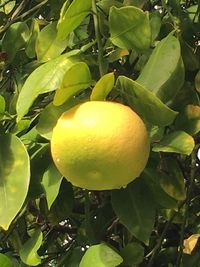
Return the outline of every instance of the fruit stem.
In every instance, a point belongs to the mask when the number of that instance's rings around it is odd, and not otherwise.
[[[85,195],[85,223],[86,221],[85,225],[86,233],[88,237],[89,242],[90,241],[92,237],[91,230],[92,229],[91,226],[90,211],[90,202],[89,191],[87,190],[84,191]]]
[[[99,25],[99,20],[97,8],[96,4],[96,0],[92,0],[92,4],[93,16],[94,24],[95,34],[97,42],[98,48],[98,60],[100,76],[102,77],[105,73],[104,68],[103,51],[103,47],[100,34]]]

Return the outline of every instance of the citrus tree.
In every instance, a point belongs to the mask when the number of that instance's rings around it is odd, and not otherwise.
[[[178,266],[200,266],[200,255],[198,247],[200,232],[200,169],[199,165],[200,121],[200,0],[42,0],[0,0],[0,266],[5,267],[46,266],[67,267],[85,267]],[[92,100],[95,110],[99,103],[116,102],[131,108],[143,122],[150,138],[143,146],[144,150],[134,150],[137,154],[132,164],[123,166],[123,175],[117,164],[109,172],[109,167],[116,159],[115,151],[120,143],[119,136],[124,128],[119,125],[113,139],[105,135],[101,148],[110,143],[111,152],[107,158],[100,154],[105,168],[98,171],[108,174],[115,173],[120,185],[126,185],[118,190],[112,184],[109,191],[101,182],[91,190],[86,177],[78,163],[79,176],[85,179],[81,187],[72,185],[56,167],[55,157],[51,154],[52,133],[60,117],[65,112],[71,113],[75,106]],[[102,126],[107,117],[102,115],[97,138],[92,141],[79,138],[76,150],[84,155],[84,161],[90,161],[89,151],[82,152],[90,141],[95,147],[103,133],[114,132],[112,126],[114,122],[119,122],[121,118],[115,112],[110,115],[113,121]],[[64,149],[69,157],[74,150],[73,136],[80,137],[83,131],[77,127],[66,142],[64,136],[69,133],[60,128],[54,143],[54,149],[62,154]],[[127,185],[122,182],[133,167],[133,173],[142,158],[142,173]],[[89,113],[80,113],[81,119],[86,120],[94,113],[92,109]],[[139,143],[142,138],[144,127],[139,133],[133,143]],[[143,159],[149,152],[148,142],[150,142],[150,152],[147,163]],[[126,142],[131,142],[131,134]],[[59,138],[65,143],[64,148]],[[127,160],[134,155],[130,154]]]

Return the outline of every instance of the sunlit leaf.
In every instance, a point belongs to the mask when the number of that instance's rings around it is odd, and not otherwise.
[[[62,81],[64,75],[69,68],[74,64],[76,60],[75,60],[70,56],[76,55],[80,50],[73,50],[69,52],[40,66],[31,73],[25,82],[19,94],[16,107],[18,116],[18,121],[26,114],[36,98],[38,97],[38,95],[56,90],[60,85]]]
[[[104,243],[96,245],[94,245],[89,248],[84,255],[81,260],[79,267],[95,267],[93,266],[100,267],[115,267],[119,265],[119,264],[123,262],[123,260],[119,254],[114,250],[110,247]]]
[[[5,101],[4,97],[0,95],[0,114],[3,113],[4,113],[6,104]]]
[[[110,10],[109,17],[109,22],[111,37],[111,41],[117,46],[121,48],[134,49],[143,50],[149,48],[151,41],[151,31],[148,13],[143,12],[141,9],[131,6],[117,8],[113,6]]]
[[[29,58],[34,58],[36,54],[35,48],[36,42],[39,32],[39,24],[38,20],[34,19],[31,26],[31,34],[25,50],[26,53]]]
[[[155,12],[151,13],[150,18],[150,22],[151,28],[152,38],[151,36],[152,41],[154,41],[158,35],[160,31],[161,25],[161,16],[159,12]]]
[[[63,177],[62,176],[58,171],[54,164],[51,164],[47,170],[45,172],[43,176],[42,182],[47,200],[48,207],[49,209],[56,198],[58,194],[61,182]]]
[[[171,34],[170,33],[167,37],[160,41],[160,42],[153,51],[148,61],[142,71],[137,81],[139,83],[151,91],[157,96],[164,102],[170,101],[177,93],[183,84],[184,80],[184,68],[183,63],[181,58],[181,54],[180,45],[178,39]]]
[[[90,86],[92,82],[90,71],[86,63],[82,62],[78,62],[71,66],[66,72],[63,78],[61,85],[56,91],[53,102],[53,104],[57,106],[61,105],[71,98],[73,96]]]
[[[200,234],[194,234],[189,237],[190,238],[185,239],[183,245],[184,245],[183,252],[183,253],[191,255],[190,254],[192,253],[196,246],[200,236]]]
[[[66,39],[62,40],[58,40],[57,37],[56,23],[54,22],[50,24],[49,24],[41,30],[38,36],[36,43],[36,51],[37,57],[40,62],[45,62],[57,57],[64,51],[67,45],[67,41]]]
[[[96,84],[93,89],[92,93],[90,97],[90,99],[94,101],[99,100],[106,100],[106,98],[112,89],[113,89],[115,80],[114,73],[109,73],[107,74],[106,74],[102,77],[100,79]]]
[[[30,168],[29,157],[25,147],[20,139],[13,135],[9,134],[0,135],[0,204],[0,225],[3,229],[7,230],[10,224],[17,214],[21,208],[25,200],[28,191],[30,176]]]
[[[65,8],[62,10],[60,18],[58,22],[57,28],[58,30],[58,39],[65,39],[69,34],[70,33],[80,25],[83,20],[89,13],[91,9],[92,4],[92,0],[86,0],[82,1],[78,0],[74,0],[70,5],[68,8],[66,8],[66,3],[70,1],[66,1],[65,6]]]
[[[40,247],[42,243],[42,239],[43,239],[41,230],[35,230],[31,237],[25,242],[19,252],[20,257],[23,262],[28,265],[32,266],[36,266],[41,263],[41,259],[37,252]]]
[[[154,223],[155,217],[155,208],[154,203],[150,194],[146,189],[146,187],[141,179],[136,179],[135,181],[128,185],[126,189],[114,190],[112,193],[112,202],[113,208],[119,219],[121,223],[125,225],[130,232],[138,239],[142,241],[146,244],[148,244],[150,235],[152,231]]]
[[[175,118],[177,114],[178,113],[174,111],[168,107],[158,98],[151,92],[136,82],[124,76],[119,76],[117,80],[116,88],[122,92],[122,96],[126,99],[127,103],[146,121],[151,123],[155,125],[164,126],[171,124]]]
[[[154,145],[152,150],[156,152],[171,152],[184,154],[189,155],[191,154],[195,144],[194,141],[194,139],[188,134],[182,131],[176,131],[172,133],[167,135],[158,143]]]

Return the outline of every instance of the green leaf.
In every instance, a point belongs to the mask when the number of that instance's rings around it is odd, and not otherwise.
[[[120,252],[120,254],[123,258],[124,259],[123,263],[126,265],[131,266],[139,264],[143,261],[144,255],[144,247],[139,244],[135,242],[134,242],[127,244]]]
[[[76,99],[78,98],[73,98],[60,106],[54,106],[53,103],[51,103],[45,107],[45,109],[41,112],[38,124],[37,124],[36,128],[40,135],[49,140],[50,140],[52,135],[52,131],[57,122],[58,118],[60,117],[62,113],[66,111],[72,107],[80,103],[80,100]]]
[[[142,174],[142,178],[146,186],[147,190],[149,190],[149,191],[152,196],[152,198],[158,207],[159,208],[169,208],[167,209],[177,208],[177,202],[164,191],[161,186],[159,178],[160,177],[160,173],[155,168],[145,168],[144,172]]]
[[[176,161],[172,158],[166,158],[168,159],[163,160],[162,171],[159,176],[159,181],[162,188],[167,194],[177,200],[181,201],[185,200],[186,196],[186,191],[185,187],[184,178],[183,174],[178,165]]]
[[[161,14],[158,12],[153,12],[152,14],[151,12],[150,18],[150,22],[152,35],[151,38],[152,42],[156,39],[159,34],[161,26]]]
[[[155,219],[155,208],[154,203],[151,196],[147,190],[141,178],[135,179],[135,181],[128,185],[126,189],[114,190],[112,193],[112,204],[113,208],[119,219],[121,223],[125,225],[130,232],[138,239],[142,241],[147,245],[152,231]]]
[[[199,70],[195,77],[195,86],[196,90],[200,93],[200,70]]]
[[[114,73],[108,73],[101,77],[99,81],[98,81],[93,89],[92,93],[90,97],[90,100],[94,101],[99,100],[106,100],[106,98],[112,89],[113,89],[115,81]]]
[[[4,97],[1,95],[0,96],[0,114],[5,112],[5,107],[6,105]]]
[[[80,50],[72,50],[71,52],[67,53],[40,66],[31,73],[25,82],[19,94],[16,108],[18,116],[19,121],[26,114],[36,98],[41,94],[53,91],[59,87],[61,83],[65,73],[76,61],[72,56],[77,54]]]
[[[9,257],[8,257],[4,254],[0,253],[0,266],[3,267],[13,267],[13,264]]]
[[[119,264],[123,262],[123,260],[120,255],[107,245],[105,243],[101,243],[103,244],[94,245],[90,247],[89,248],[84,255],[81,260],[79,267],[115,267],[119,265]]]
[[[20,257],[23,262],[28,265],[35,266],[36,266],[41,263],[41,259],[37,252],[40,247],[42,243],[42,239],[43,239],[41,230],[37,229],[39,230],[35,230],[31,237],[25,242],[19,252]]]
[[[149,48],[151,43],[151,31],[148,13],[143,12],[141,9],[134,7],[129,6],[125,7],[117,8],[113,6],[110,10],[109,17],[109,23],[111,36],[111,40],[113,44],[121,48],[133,49],[140,50],[144,50]]]
[[[158,98],[151,92],[142,86],[138,83],[124,76],[119,76],[117,80],[116,88],[118,89],[119,88],[127,102],[144,120],[155,125],[162,126],[170,125],[176,117],[177,113],[168,107]]]
[[[29,58],[34,58],[36,54],[35,48],[36,44],[36,41],[40,30],[39,28],[39,24],[38,20],[34,19],[31,26],[31,33],[27,46],[25,50],[26,54]]]
[[[72,186],[66,179],[62,179],[62,181],[60,187],[59,193],[57,196],[50,209],[49,218],[49,220],[53,223],[58,223],[63,220],[64,220],[69,217],[71,213],[74,206],[74,194]]]
[[[71,66],[66,72],[63,78],[61,86],[57,89],[54,97],[53,104],[56,106],[62,105],[64,103],[68,100],[73,96],[90,86],[92,82],[90,71],[86,63],[82,62],[78,62]]]
[[[170,34],[165,38],[157,45],[146,64],[137,80],[137,82],[145,87],[151,91],[165,103],[171,100],[177,93],[182,86],[184,81],[184,68],[183,63],[181,58],[181,54],[180,45],[178,39],[171,34]]]
[[[195,145],[194,140],[190,135],[182,131],[176,131],[172,133],[167,135],[158,143],[154,145],[152,150],[156,152],[171,152],[178,153],[182,154],[189,155],[191,154],[193,149]]]
[[[84,19],[90,12],[92,4],[92,0],[86,0],[82,1],[78,0],[73,0],[73,1],[67,9],[66,11],[66,3],[70,2],[68,1],[67,0],[62,10],[60,18],[57,26],[58,32],[57,37],[58,35],[58,39],[64,39],[74,30],[79,26]]]
[[[29,157],[25,147],[20,139],[13,135],[10,134],[0,135],[0,204],[0,225],[3,229],[7,230],[10,224],[17,214],[21,208],[25,200],[28,191],[30,176],[30,166]]]
[[[28,42],[29,36],[29,29],[26,23],[24,22],[15,22],[17,23],[13,23],[6,32],[2,40],[2,50],[6,52],[8,55],[9,62],[10,61],[12,61],[19,50],[25,47],[26,43]]]
[[[62,40],[58,40],[57,37],[57,33],[56,24],[57,23],[53,22],[42,29],[38,36],[36,43],[36,52],[38,60],[38,61],[43,62],[45,62],[55,58],[59,56],[65,49],[67,45],[67,41],[66,39]]]
[[[45,172],[43,176],[42,182],[44,189],[47,201],[48,206],[49,210],[51,206],[56,198],[58,194],[61,182],[63,177],[58,171],[54,164],[51,164]]]
[[[187,105],[183,111],[181,112],[180,112],[175,121],[175,126],[177,130],[181,130],[186,132],[189,134],[193,135],[197,134],[200,130],[200,106],[194,105]]]

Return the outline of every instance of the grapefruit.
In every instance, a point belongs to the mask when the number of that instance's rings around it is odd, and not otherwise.
[[[62,175],[75,186],[91,190],[104,190],[117,189],[125,186],[139,176],[145,167],[148,159],[150,147],[148,134],[142,119],[129,107],[119,103],[104,101],[90,101],[77,105],[62,114],[53,130],[51,142],[51,153],[56,166]]]

